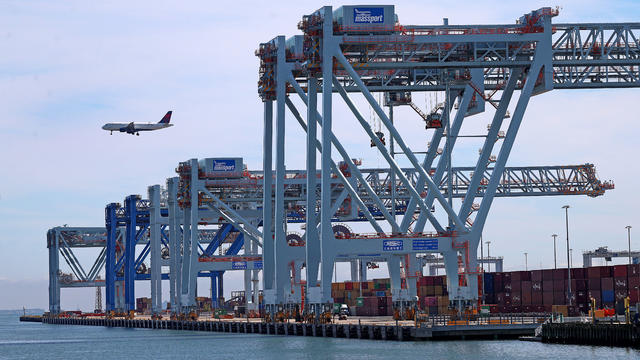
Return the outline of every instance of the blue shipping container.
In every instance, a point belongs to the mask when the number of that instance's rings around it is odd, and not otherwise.
[[[494,277],[492,273],[486,273],[485,272],[483,281],[484,289],[484,293],[494,293]]]
[[[612,290],[602,290],[602,302],[605,303],[613,303],[615,298],[614,291]]]
[[[376,291],[376,296],[381,297],[382,297],[386,296],[385,291]]]

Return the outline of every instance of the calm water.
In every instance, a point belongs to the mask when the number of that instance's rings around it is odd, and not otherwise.
[[[0,314],[0,359],[97,359],[112,358],[169,359],[352,359],[559,359],[565,360],[608,359],[640,359],[640,352],[631,349],[562,345],[550,345],[515,341],[451,341],[429,342],[403,342],[358,340],[242,334],[229,334],[160,330],[112,328],[85,326],[46,325],[37,323],[20,323],[16,315]]]

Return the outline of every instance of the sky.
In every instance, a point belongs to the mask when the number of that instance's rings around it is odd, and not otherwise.
[[[0,308],[47,307],[47,269],[46,229],[56,226],[104,226],[104,205],[121,201],[129,194],[146,194],[148,185],[164,183],[174,172],[178,163],[191,158],[241,156],[250,169],[262,168],[262,104],[257,94],[258,59],[253,54],[258,45],[278,35],[297,35],[299,19],[324,5],[340,6],[343,2],[237,1],[221,5],[208,1],[102,1],[30,1],[0,0],[0,176]],[[491,241],[491,255],[504,256],[506,271],[524,268],[524,252],[528,252],[528,268],[553,267],[553,233],[559,234],[558,252],[566,252],[563,204],[570,204],[570,227],[574,264],[581,265],[581,251],[607,245],[610,249],[627,249],[626,225],[638,226],[638,137],[640,130],[637,107],[640,89],[600,90],[556,90],[531,99],[507,166],[595,164],[601,180],[613,180],[617,188],[601,197],[544,197],[495,200],[484,230],[484,239]],[[635,1],[565,1],[554,5],[545,2],[457,1],[454,8],[441,1],[397,1],[396,12],[401,24],[440,24],[445,16],[451,24],[512,24],[520,16],[542,6],[562,6],[555,23],[640,21],[640,8]],[[383,166],[383,159],[374,151],[346,107],[337,99],[334,104],[334,131],[353,157],[363,158],[363,167]],[[108,133],[99,128],[106,122],[157,122],[167,110],[173,110],[172,128],[138,136]],[[398,128],[412,148],[424,147],[430,136],[409,108],[400,108],[394,112]],[[287,168],[304,168],[304,138],[295,121],[287,121]],[[62,290],[62,307],[90,309],[93,305],[92,289]],[[456,146],[453,166],[474,165],[480,142],[467,139]],[[465,119],[464,133],[483,131],[493,115],[489,112]],[[227,293],[241,287],[240,274],[233,274],[225,281]],[[413,95],[416,102],[424,107],[435,101],[431,96]],[[353,96],[364,114],[370,114],[361,97]],[[338,280],[347,278],[347,267],[339,267]],[[140,294],[149,293],[147,284],[139,284]],[[566,257],[560,257],[557,264],[566,266]],[[92,254],[81,257],[88,261]]]

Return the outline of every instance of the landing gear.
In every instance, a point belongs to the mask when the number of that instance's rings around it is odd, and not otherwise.
[[[136,132],[136,135],[139,136],[140,135],[139,132]]]
[[[113,133],[114,132],[110,131],[110,135],[113,135]]]

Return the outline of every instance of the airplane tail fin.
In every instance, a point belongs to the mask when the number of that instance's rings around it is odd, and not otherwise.
[[[168,124],[170,121],[172,115],[172,111],[168,111],[165,115],[159,122],[159,123],[164,124]]]

